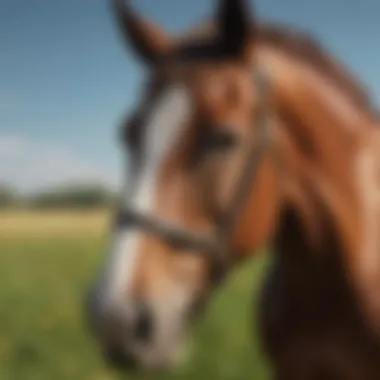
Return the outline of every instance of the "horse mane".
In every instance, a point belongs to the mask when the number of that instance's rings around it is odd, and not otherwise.
[[[251,41],[257,41],[265,45],[274,47],[288,54],[314,68],[338,87],[350,98],[352,102],[367,113],[376,118],[380,118],[380,114],[372,102],[370,94],[366,86],[357,79],[343,63],[331,54],[325,46],[317,39],[301,29],[278,23],[262,23],[258,27],[252,28],[252,36]],[[209,22],[205,22],[192,29],[189,33],[180,39],[175,54],[185,59],[213,58],[216,59],[220,58],[220,53],[215,46],[215,25]]]
[[[263,24],[258,31],[258,39],[265,44],[270,45],[283,51],[299,59],[305,63],[313,67],[334,83],[339,88],[359,107],[372,114],[376,112],[368,90],[365,85],[352,75],[348,69],[322,45],[322,43],[308,33],[295,28],[283,25]]]

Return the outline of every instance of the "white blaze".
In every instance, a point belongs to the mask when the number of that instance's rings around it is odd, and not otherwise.
[[[125,201],[129,207],[145,215],[152,215],[154,209],[157,186],[159,175],[169,153],[184,131],[189,114],[191,102],[186,88],[179,86],[174,86],[163,93],[148,119],[148,124],[145,129],[145,134],[142,147],[142,166],[134,183],[127,182],[126,197]],[[106,290],[105,298],[110,302],[116,305],[121,299],[127,297],[132,278],[137,261],[142,239],[144,232],[132,229],[116,231],[115,239],[105,280]]]

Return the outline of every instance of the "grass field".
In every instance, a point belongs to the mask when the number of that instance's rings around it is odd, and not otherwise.
[[[199,326],[195,330],[197,346],[192,363],[175,375],[140,377],[117,374],[104,365],[86,329],[83,319],[82,302],[89,284],[101,261],[106,242],[108,216],[106,212],[76,213],[67,211],[38,213],[18,212],[0,214],[0,380],[65,380],[170,379],[248,379],[263,380],[270,379],[258,344],[255,312],[256,298],[260,288],[260,280],[265,262],[260,258],[234,272],[230,280],[213,301]]]

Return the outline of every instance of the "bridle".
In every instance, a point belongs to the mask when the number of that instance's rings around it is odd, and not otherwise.
[[[228,210],[218,222],[216,228],[215,233],[211,236],[204,236],[194,233],[190,230],[179,227],[141,213],[131,209],[120,209],[117,213],[116,224],[118,228],[136,227],[160,238],[170,245],[182,248],[179,252],[197,252],[209,256],[213,263],[213,272],[216,279],[222,279],[227,270],[230,266],[232,258],[230,247],[233,233],[239,217],[257,176],[258,170],[263,154],[267,149],[270,141],[270,133],[271,127],[268,100],[269,81],[266,73],[262,71],[257,71],[254,77],[254,82],[258,89],[262,102],[260,109],[258,125],[258,132],[256,136],[255,141],[249,151],[247,160],[243,166],[237,185]]]

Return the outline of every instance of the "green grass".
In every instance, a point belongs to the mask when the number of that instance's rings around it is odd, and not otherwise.
[[[102,258],[105,241],[98,229],[86,229],[79,233],[41,234],[34,235],[19,229],[16,234],[0,233],[0,380],[114,380],[127,378],[105,367],[83,321],[82,304],[84,296]],[[175,375],[137,377],[129,376],[128,379],[214,379],[249,379],[264,380],[269,378],[257,337],[257,322],[255,316],[255,308],[265,261],[259,258],[234,272],[230,280],[213,300],[205,316],[195,330],[196,349],[192,364]],[[31,226],[39,218],[32,215],[29,220]],[[75,216],[76,224],[81,216]]]

